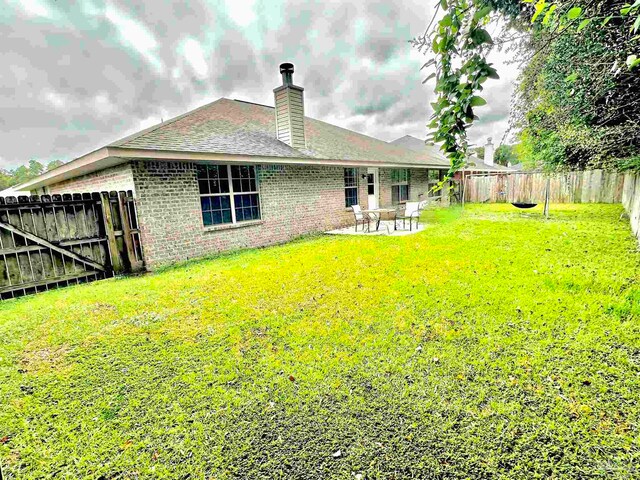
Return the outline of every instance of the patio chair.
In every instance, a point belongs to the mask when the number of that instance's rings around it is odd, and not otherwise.
[[[352,205],[352,209],[354,214],[355,220],[355,231],[358,232],[358,224],[362,224],[362,232],[364,232],[365,223],[367,227],[367,232],[370,232],[370,215],[363,213],[361,207],[358,205]]]
[[[399,211],[397,211],[395,219],[395,228],[397,231],[397,225],[399,220],[402,220],[404,230],[406,227],[406,220],[409,220],[409,228],[411,232],[412,230],[413,221],[415,221],[417,231],[419,227],[419,222],[421,211],[421,204],[425,204],[424,200],[423,202],[408,202],[403,206],[401,206]]]
[[[426,193],[418,195],[419,206],[419,210],[421,211],[438,202],[442,203],[443,195],[438,195],[430,196],[428,192]]]

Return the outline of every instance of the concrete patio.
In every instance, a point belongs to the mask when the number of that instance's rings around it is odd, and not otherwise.
[[[382,220],[378,230],[375,229],[375,222],[372,222],[371,227],[371,232],[367,232],[366,228],[362,232],[362,226],[358,225],[358,230],[356,233],[354,225],[347,227],[325,232],[326,234],[335,235],[348,235],[371,236],[403,236],[415,234],[421,232],[425,229],[425,225],[421,222],[416,230],[414,222],[413,229],[410,232],[408,222],[405,229],[402,228],[402,222],[398,222],[398,230],[394,230],[394,220]]]

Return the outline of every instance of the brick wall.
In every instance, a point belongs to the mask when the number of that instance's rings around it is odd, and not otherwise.
[[[67,180],[61,182],[47,187],[46,193],[52,194],[73,193],[79,193],[109,191],[135,190],[131,164],[122,164],[82,176]]]
[[[117,166],[50,186],[48,193],[76,193],[118,190],[135,190],[138,214],[146,265],[152,269],[161,265],[204,256],[220,251],[281,243],[305,234],[324,231],[353,224],[353,213],[344,206],[344,167],[277,165],[261,165],[257,167],[261,206],[261,219],[258,223],[207,227],[203,226],[196,172],[196,164],[187,162],[139,161]],[[428,191],[427,170],[411,168],[409,180],[410,200],[417,200],[418,194]],[[391,206],[391,169],[381,168],[379,172],[380,207]],[[367,182],[361,177],[367,173],[367,168],[359,168],[359,204],[364,208],[368,207]]]
[[[391,169],[379,168],[379,192],[380,190],[379,199],[380,207],[388,207],[392,206],[391,178]]]
[[[428,181],[428,170],[424,169],[410,169],[409,178],[409,197],[411,201],[417,201],[421,199],[419,196],[421,194],[423,195],[422,199],[426,199],[428,195],[429,188]]]
[[[409,169],[409,201],[419,201],[419,194],[424,194],[424,199],[429,189],[427,169]],[[383,206],[392,206],[392,184],[391,173],[392,169],[386,168],[380,170],[379,177],[380,175],[380,205]]]
[[[369,208],[368,201],[368,190],[366,177],[367,173],[367,168],[359,168],[357,174],[358,172],[358,202],[360,206],[364,209]],[[343,180],[342,184],[344,185],[344,170],[343,168],[339,170],[343,176]],[[353,217],[351,213],[351,223],[353,223]],[[364,174],[365,178],[362,178]]]
[[[138,215],[146,264],[151,269],[164,264],[205,256],[219,251],[249,247],[255,247],[284,242],[304,234],[329,230],[353,223],[353,214],[345,208],[344,183],[344,172],[343,167],[278,165],[262,165],[257,168],[261,205],[261,220],[258,224],[246,225],[228,229],[228,225],[204,228],[202,219],[195,164],[184,162],[168,162],[141,161],[133,163],[133,175],[135,180]],[[364,206],[367,200],[366,182],[360,178],[359,189],[360,203]],[[360,169],[359,174],[366,173],[366,169]]]

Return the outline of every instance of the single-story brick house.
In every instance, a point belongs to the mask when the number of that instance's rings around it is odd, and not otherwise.
[[[119,190],[132,190],[135,196],[145,262],[148,268],[235,248],[263,246],[286,241],[300,235],[337,228],[354,222],[350,206],[356,204],[371,208],[401,203],[427,193],[430,180],[439,178],[448,167],[445,157],[418,152],[304,116],[303,89],[292,83],[293,64],[281,64],[283,84],[274,90],[275,108],[248,102],[223,98],[178,117],[124,138],[48,172],[19,187],[37,194],[76,193]]]

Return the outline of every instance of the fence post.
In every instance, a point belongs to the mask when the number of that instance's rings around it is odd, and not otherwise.
[[[464,210],[465,202],[466,189],[465,180],[465,174],[464,170],[461,170],[461,206]]]
[[[131,224],[129,212],[127,204],[127,193],[121,190],[118,194],[119,204],[118,202],[121,217],[123,232],[123,237],[129,264],[132,272],[137,272],[142,270],[142,262],[137,259],[131,231]]]
[[[108,192],[101,192],[100,194],[102,206],[103,219],[105,228],[105,232],[112,265],[114,273],[120,273],[124,271],[124,269],[117,242],[114,227],[111,208],[110,200]]]
[[[545,195],[544,212],[545,218],[548,219],[549,217],[549,208],[550,196],[551,180],[551,176],[549,175],[547,176],[546,189]]]

